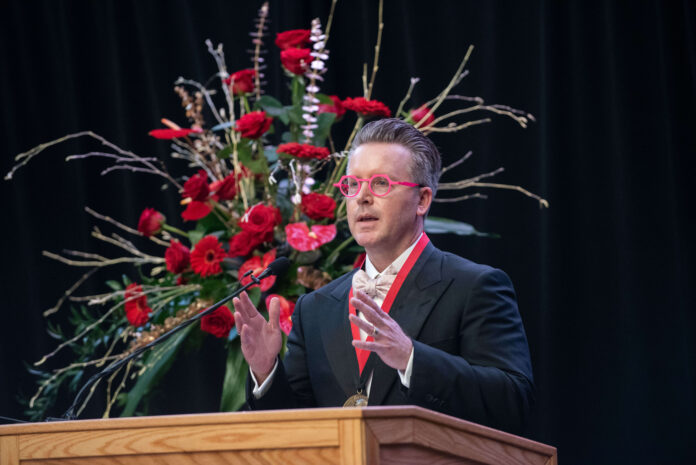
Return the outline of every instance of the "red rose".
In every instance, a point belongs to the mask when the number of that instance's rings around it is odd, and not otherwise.
[[[281,223],[282,220],[279,208],[257,204],[248,209],[243,217],[238,223],[242,230],[254,234],[263,236],[265,242],[270,234],[272,240],[272,233],[275,226]]]
[[[222,269],[220,265],[221,261],[225,258],[226,254],[221,244],[215,236],[210,235],[201,239],[195,246],[190,255],[190,260],[193,271],[203,277],[205,277],[221,273]]]
[[[223,81],[228,85],[232,85],[233,94],[240,95],[253,92],[255,87],[255,81],[256,71],[253,69],[243,69],[232,74]]]
[[[235,177],[232,173],[221,180],[215,181],[210,184],[209,188],[212,193],[216,196],[218,200],[232,200],[236,195],[236,182]]]
[[[170,242],[170,247],[168,247],[165,253],[166,267],[171,273],[176,274],[183,272],[190,266],[190,250],[177,240],[172,239]]]
[[[308,69],[309,65],[313,60],[315,58],[310,55],[311,51],[310,49],[304,49],[290,48],[281,52],[280,56],[282,65],[290,72],[297,75],[303,75]]]
[[[331,241],[335,238],[337,230],[335,224],[325,225],[327,226],[317,225],[312,226],[310,230],[305,222],[300,222],[286,225],[285,229],[287,240],[291,247],[299,251],[309,251],[314,250]]]
[[[209,333],[219,338],[228,338],[230,331],[234,325],[234,315],[228,307],[223,305],[201,319],[201,330]]]
[[[165,217],[159,212],[152,208],[145,208],[140,216],[137,229],[141,233],[147,238],[160,232],[165,221]]]
[[[391,111],[385,104],[376,100],[368,100],[363,97],[359,97],[355,98],[347,98],[341,103],[349,110],[355,111],[363,116],[372,116],[391,117]]]
[[[255,276],[257,276],[270,265],[270,263],[274,261],[276,257],[276,250],[274,249],[264,254],[263,258],[257,256],[253,257],[242,264],[237,274],[241,277],[251,269]],[[259,286],[262,292],[266,292],[272,287],[276,280],[276,276],[269,276],[261,281],[260,285],[255,284],[255,285],[249,287]],[[252,281],[250,276],[240,278],[241,285],[246,285]]]
[[[158,139],[171,139],[184,137],[192,133],[199,133],[203,132],[202,129],[194,128],[189,129],[183,128],[185,129],[156,129],[152,130],[147,134]]]
[[[267,310],[270,308],[270,303],[273,298],[278,298],[280,303],[280,313],[279,317],[281,330],[288,336],[292,328],[292,321],[291,317],[295,307],[295,303],[286,299],[278,294],[269,294],[265,300]]]
[[[300,158],[307,158],[322,159],[328,157],[330,153],[327,148],[314,146],[310,144],[302,144],[295,142],[279,144],[276,150],[277,153],[283,153]]]
[[[282,51],[290,48],[301,48],[307,45],[309,42],[311,31],[303,29],[298,29],[296,30],[290,30],[278,33],[277,32],[275,43]]]
[[[318,193],[310,193],[302,197],[301,208],[303,213],[313,220],[320,220],[326,218],[334,218],[334,212],[336,208],[336,203],[332,197]]]
[[[209,203],[205,202],[195,201],[189,201],[185,210],[181,214],[182,218],[186,221],[195,221],[205,217],[212,211],[212,207]]]
[[[244,230],[230,238],[228,255],[233,258],[239,256],[247,256],[259,245],[264,241],[262,236]]]
[[[269,129],[272,122],[272,118],[266,117],[266,113],[263,111],[258,111],[254,112],[250,112],[241,117],[237,122],[235,129],[236,131],[241,132],[242,137],[250,139],[258,139]]]
[[[319,104],[319,109],[317,113],[319,114],[328,112],[336,114],[336,121],[340,120],[344,115],[346,111],[344,106],[339,97],[335,95],[331,95],[330,97],[334,104]]]
[[[410,112],[410,116],[414,123],[419,123],[427,114],[427,119],[421,123],[420,127],[426,127],[430,125],[434,121],[435,117],[432,113],[428,114],[431,110],[423,104],[422,106],[416,109],[412,109]]]
[[[208,179],[206,172],[200,169],[197,174],[190,177],[184,184],[182,196],[184,198],[190,198],[196,201],[203,201],[207,200],[209,193],[209,189],[207,181]]]
[[[149,319],[149,314],[153,311],[147,304],[147,298],[145,294],[143,294],[141,286],[135,283],[131,283],[126,288],[124,296],[125,298],[125,310],[126,316],[130,324],[136,327],[144,325]]]

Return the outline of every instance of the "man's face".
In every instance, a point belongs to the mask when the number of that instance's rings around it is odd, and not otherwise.
[[[362,182],[358,195],[347,199],[347,216],[350,230],[357,243],[364,247],[371,257],[378,255],[393,260],[417,239],[422,229],[422,221],[431,203],[431,190],[427,188],[410,187],[401,185],[393,185],[390,192],[385,197],[378,197],[371,193],[367,182]],[[383,143],[367,143],[358,147],[352,155],[348,167],[347,174],[363,179],[368,179],[375,174],[387,174],[392,181],[414,182],[410,173],[412,158],[410,151],[402,145]]]

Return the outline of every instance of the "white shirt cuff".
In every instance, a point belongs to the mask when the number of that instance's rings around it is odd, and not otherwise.
[[[252,392],[255,399],[261,398],[269,389],[272,383],[273,378],[275,373],[278,366],[278,361],[276,358],[275,364],[271,372],[264,382],[259,386],[258,382],[251,369],[249,370],[252,379],[254,383],[254,387]]]
[[[402,384],[407,388],[410,388],[410,381],[412,373],[414,353],[414,348],[412,347],[411,353],[405,371],[397,370]]]

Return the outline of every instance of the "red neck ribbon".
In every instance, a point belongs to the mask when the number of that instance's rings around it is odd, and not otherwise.
[[[427,235],[424,232],[416,245],[409,255],[406,261],[398,273],[387,294],[381,307],[384,312],[389,313],[392,305],[403,283],[414,265],[429,242]],[[371,351],[355,348],[361,375]],[[351,323],[351,327],[352,335],[354,340],[360,340],[360,330],[358,326]],[[351,302],[353,295],[352,286],[349,295],[349,313],[357,316],[357,312]],[[366,341],[373,341],[372,335],[368,335]]]

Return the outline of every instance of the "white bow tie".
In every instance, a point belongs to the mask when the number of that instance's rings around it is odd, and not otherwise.
[[[364,270],[360,270],[353,275],[352,284],[354,290],[359,290],[366,293],[371,298],[384,300],[397,274],[393,273],[391,265],[381,273],[374,279],[370,278]]]

